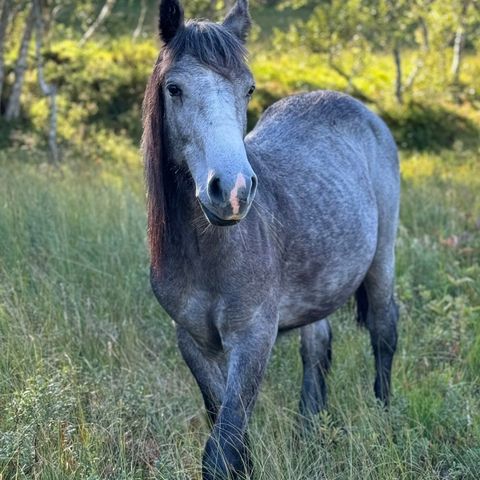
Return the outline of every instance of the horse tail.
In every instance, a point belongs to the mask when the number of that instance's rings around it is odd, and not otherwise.
[[[355,293],[355,297],[357,306],[357,321],[359,325],[365,327],[367,322],[368,306],[368,299],[366,290],[364,284],[362,283]]]

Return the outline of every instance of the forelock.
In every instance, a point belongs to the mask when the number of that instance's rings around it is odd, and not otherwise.
[[[164,48],[162,54],[163,71],[168,68],[175,62],[185,55],[189,55],[196,59],[199,63],[227,77],[234,75],[237,72],[245,70],[246,66],[246,50],[241,42],[222,25],[206,21],[190,20],[185,25]]]

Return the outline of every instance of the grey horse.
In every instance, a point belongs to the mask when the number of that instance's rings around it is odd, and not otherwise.
[[[256,85],[246,63],[245,41],[251,24],[247,0],[238,0],[221,25],[206,21],[185,21],[179,0],[160,0],[160,32],[163,45],[145,94],[143,147],[146,173],[149,242],[151,257],[151,283],[157,299],[176,324],[179,348],[200,388],[212,428],[203,456],[203,479],[242,478],[251,474],[252,466],[247,437],[247,425],[278,332],[300,327],[303,370],[300,409],[302,416],[310,418],[326,406],[325,377],[331,362],[331,332],[327,317],[356,295],[359,321],[369,329],[376,367],[375,396],[388,404],[392,360],[396,348],[398,311],[394,299],[394,247],[399,213],[399,169],[396,145],[386,125],[360,102],[342,93],[320,91],[287,97],[268,108],[252,132],[245,136],[247,105]]]

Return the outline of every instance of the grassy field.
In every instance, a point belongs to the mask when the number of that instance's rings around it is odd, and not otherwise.
[[[53,169],[39,159],[27,161],[19,151],[0,152],[0,479],[199,479],[201,450],[207,434],[200,395],[175,346],[173,325],[154,300],[149,287],[145,235],[144,197],[140,162],[132,166],[82,165]],[[479,152],[459,149],[434,154],[402,154],[403,191],[400,235],[398,241],[398,295],[401,307],[400,341],[393,374],[394,399],[388,414],[375,405],[372,391],[373,363],[367,334],[355,325],[351,304],[334,317],[334,367],[329,380],[330,406],[309,437],[299,437],[296,427],[301,370],[296,333],[279,338],[251,424],[257,479],[476,479],[480,477],[480,203]]]
[[[86,27],[86,15],[70,20],[72,3],[60,10],[57,22],[71,30],[56,29],[47,43],[46,78],[58,86],[58,134],[64,162],[59,169],[49,166],[46,153],[47,100],[40,93],[33,69],[27,70],[21,122],[11,126],[0,120],[0,480],[137,480],[199,480],[202,449],[208,434],[201,396],[176,347],[173,323],[163,312],[150,291],[142,169],[137,146],[140,134],[140,99],[157,52],[157,1],[149,0],[143,34],[133,43],[131,37],[138,20],[140,1],[118,0],[114,11],[93,41],[79,47],[77,40]],[[314,53],[281,37],[275,29],[286,31],[295,20],[308,18],[308,9],[278,11],[263,5],[251,11],[255,22],[251,38],[251,66],[259,86],[250,105],[249,123],[252,127],[262,111],[276,99],[295,92],[324,88],[361,93],[361,98],[386,119],[402,149],[402,210],[397,252],[397,294],[401,310],[399,347],[393,370],[393,403],[387,413],[375,403],[372,388],[374,369],[368,335],[355,324],[353,304],[346,305],[332,320],[334,335],[334,360],[329,382],[329,410],[317,420],[310,435],[300,436],[297,426],[301,373],[298,335],[293,332],[278,339],[251,423],[252,446],[257,480],[398,480],[479,480],[480,472],[480,57],[471,48],[464,52],[460,94],[453,94],[449,67],[453,49],[433,45],[400,107],[393,97],[395,70],[390,52],[342,51],[336,60],[345,72],[354,72],[351,85],[328,65],[326,53]],[[405,81],[414,70],[420,53],[416,49],[402,51]],[[18,47],[14,40],[6,54],[7,68],[13,69]],[[22,23],[17,23],[16,42],[20,41]]]

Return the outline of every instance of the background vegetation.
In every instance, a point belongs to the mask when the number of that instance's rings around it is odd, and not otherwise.
[[[156,1],[134,1],[2,0],[0,23],[0,479],[198,479],[201,451],[207,432],[200,395],[175,346],[173,326],[153,298],[149,287],[141,161],[139,151],[141,95],[159,48],[156,39]],[[394,398],[388,414],[375,405],[372,391],[373,365],[368,336],[354,325],[352,305],[347,305],[332,321],[335,339],[329,412],[317,421],[311,436],[299,437],[296,426],[301,370],[296,333],[279,338],[252,422],[253,452],[259,479],[476,479],[480,477],[480,58],[480,17],[478,0],[400,0],[292,1],[259,0],[251,2],[255,24],[250,45],[250,62],[258,85],[249,113],[251,127],[266,106],[282,96],[311,89],[329,88],[350,92],[381,114],[393,131],[401,150],[402,206],[398,248],[398,296],[401,307],[400,342],[394,368]],[[221,18],[225,7],[221,0],[185,1],[188,14]],[[52,150],[52,124],[56,133]]]

